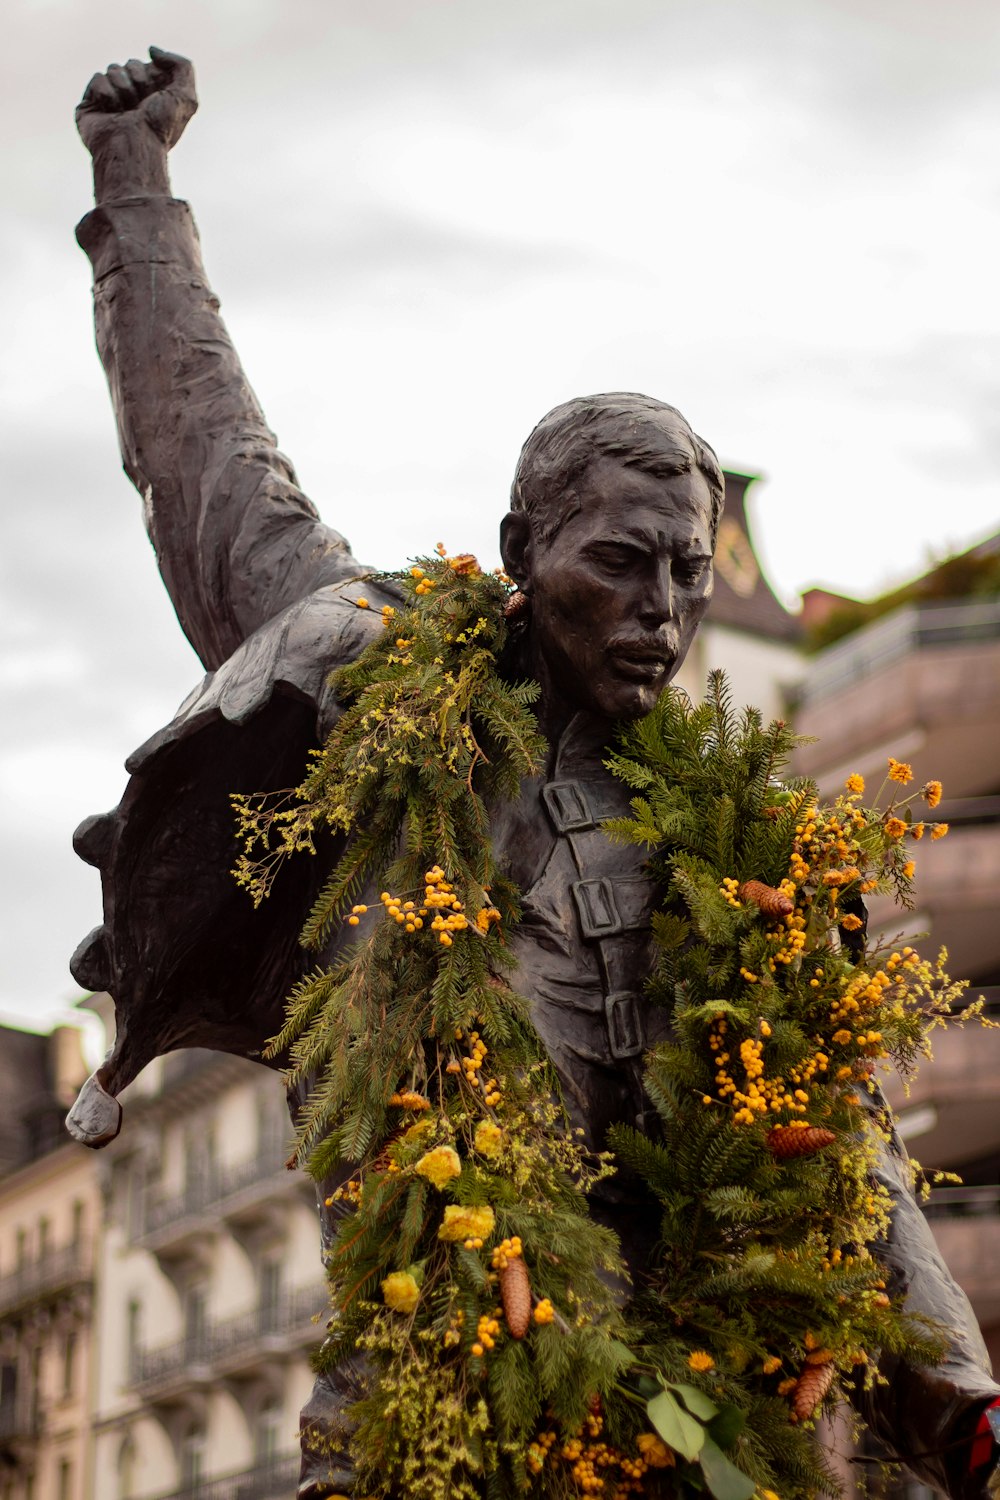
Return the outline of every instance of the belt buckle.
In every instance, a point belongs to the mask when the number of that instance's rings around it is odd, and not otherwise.
[[[573,882],[571,887],[577,908],[583,938],[592,940],[617,935],[625,929],[615,900],[613,883],[606,876]]]
[[[615,1060],[625,1060],[641,1054],[643,1050],[643,1028],[636,995],[629,991],[618,991],[607,995],[605,999],[605,1010],[611,1054]]]

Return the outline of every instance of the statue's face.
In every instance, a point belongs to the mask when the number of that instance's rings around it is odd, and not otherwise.
[[[698,471],[661,479],[609,457],[594,459],[576,487],[581,506],[548,542],[526,537],[519,579],[531,597],[532,648],[544,681],[568,706],[615,718],[636,718],[648,712],[683,661],[712,595],[711,495],[706,478]]]

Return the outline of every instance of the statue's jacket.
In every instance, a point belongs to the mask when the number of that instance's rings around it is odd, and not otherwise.
[[[356,562],[342,536],[323,524],[276,445],[236,357],[203,271],[189,206],[170,198],[137,198],[95,208],[77,230],[94,266],[97,339],[114,401],[125,468],[143,499],[146,524],[179,619],[208,672],[171,721],[128,759],[131,780],[117,810],[85,820],[74,837],[78,853],[101,871],[105,921],[80,944],[70,965],[79,984],[114,996],[117,1025],[115,1044],[71,1111],[68,1127],[84,1143],[98,1147],[118,1134],[121,1113],[116,1097],[152,1058],[179,1047],[210,1047],[257,1059],[282,1022],[284,999],[305,965],[298,939],[302,918],[336,851],[333,843],[315,859],[292,860],[257,910],[231,876],[237,852],[230,795],[295,786],[301,779],[308,751],[327,735],[339,711],[329,674],[354,658],[382,628],[380,605],[399,601]],[[643,989],[652,959],[649,919],[657,896],[638,849],[611,844],[599,825],[627,808],[627,790],[604,767],[606,731],[579,714],[552,747],[547,772],[523,784],[518,800],[493,809],[492,830],[498,857],[523,891],[523,918],[511,939],[518,967],[513,983],[531,1002],[533,1020],[559,1073],[570,1114],[596,1150],[615,1121],[655,1128],[642,1087],[642,1053],[668,1032],[668,1017],[649,1003]],[[933,1369],[882,1359],[884,1383],[858,1398],[874,1431],[930,1485],[949,1490],[948,1448],[972,1411],[999,1395],[970,1306],[944,1265],[909,1188],[905,1157],[898,1143],[883,1150],[879,1172],[895,1202],[890,1242],[879,1248],[909,1306],[952,1329],[949,1354]],[[619,1173],[602,1184],[592,1210],[619,1230],[632,1276],[641,1276],[657,1231],[635,1185]]]

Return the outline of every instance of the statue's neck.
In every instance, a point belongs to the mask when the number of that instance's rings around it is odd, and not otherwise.
[[[558,760],[561,768],[569,761],[600,765],[605,758],[613,737],[615,725],[613,720],[580,707],[565,696],[557,682],[553,681],[544,659],[535,651],[529,632],[510,649],[503,670],[508,679],[530,679],[538,682],[541,690],[535,708],[540,728],[549,745],[548,773],[552,773]]]

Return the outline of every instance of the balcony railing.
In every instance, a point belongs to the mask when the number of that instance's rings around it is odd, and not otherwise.
[[[1000,1186],[992,1185],[984,1187],[961,1187],[935,1190],[925,1210],[940,1250],[952,1273],[968,1296],[978,1319],[984,1327],[994,1325],[1000,1315]]]
[[[925,1216],[932,1221],[943,1219],[969,1219],[1000,1216],[1000,1184],[976,1187],[959,1187],[935,1189],[924,1207]]]
[[[312,1284],[293,1290],[275,1301],[259,1305],[231,1318],[211,1321],[199,1332],[162,1346],[136,1349],[131,1362],[130,1384],[150,1394],[157,1388],[175,1384],[211,1380],[220,1367],[232,1368],[256,1359],[279,1345],[297,1345],[320,1340],[323,1334],[322,1324],[313,1322],[315,1316],[322,1313],[328,1301],[328,1289],[323,1285]]]
[[[74,1287],[89,1283],[91,1276],[90,1248],[82,1244],[71,1244],[27,1263],[0,1281],[0,1314],[8,1315],[19,1307],[55,1296]]]
[[[17,1399],[0,1404],[0,1442],[10,1442],[18,1440],[32,1440],[38,1437],[42,1429],[42,1423],[40,1407],[37,1401]]]
[[[967,603],[911,605],[901,608],[885,618],[859,630],[843,641],[819,653],[812,664],[800,690],[799,703],[803,705],[823,699],[873,675],[884,667],[919,649],[953,646],[1000,639],[1000,598]]]
[[[299,1475],[300,1455],[295,1452],[276,1456],[252,1468],[196,1482],[156,1497],[156,1500],[287,1500],[293,1492]]]
[[[269,1182],[284,1189],[292,1179],[284,1167],[283,1154],[286,1144],[276,1137],[262,1143],[253,1155],[237,1163],[220,1165],[191,1177],[180,1192],[167,1196],[152,1196],[146,1200],[143,1217],[143,1236],[157,1235],[165,1228],[205,1215],[210,1209],[213,1213],[230,1200],[256,1185]]]

